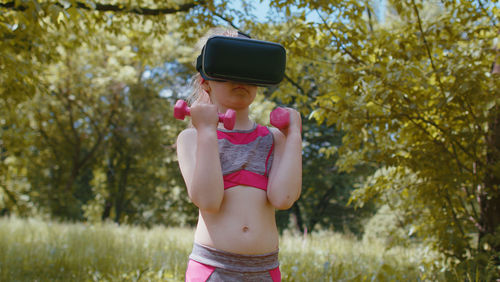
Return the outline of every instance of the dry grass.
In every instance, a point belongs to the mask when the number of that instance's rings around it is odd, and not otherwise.
[[[97,225],[60,223],[35,219],[12,218],[0,218],[0,281],[183,281],[187,259],[192,247],[193,229],[156,227],[151,229],[144,229],[139,227],[121,226],[109,223]],[[437,278],[425,268],[432,257],[421,249],[400,248],[387,250],[381,245],[363,243],[339,234],[325,232],[311,235],[306,238],[300,236],[282,235],[280,247],[280,258],[283,281],[416,281]]]

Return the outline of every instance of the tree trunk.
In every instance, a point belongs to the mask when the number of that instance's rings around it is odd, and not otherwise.
[[[116,196],[115,215],[115,220],[114,220],[116,223],[120,223],[121,214],[122,214],[125,205],[126,193],[126,188],[128,181],[128,175],[131,165],[132,159],[131,155],[126,158],[126,166],[121,172],[119,184],[118,188],[118,192]]]
[[[299,205],[298,205],[296,201],[292,207],[292,212],[294,215],[296,219],[296,222],[298,230],[302,233],[304,233],[304,226],[302,216]]]
[[[101,220],[104,221],[109,218],[111,213],[112,203],[110,199],[106,199],[105,201],[104,208],[103,212],[101,216]]]
[[[489,132],[486,140],[487,148],[487,153],[486,158],[487,168],[484,183],[484,189],[480,196],[480,206],[481,216],[480,214],[481,228],[479,234],[479,244],[478,248],[480,252],[485,251],[485,243],[490,247],[495,255],[495,264],[500,266],[500,258],[498,255],[500,251],[500,174],[498,171],[500,167],[500,105],[497,104],[490,112],[491,119],[488,128]],[[495,61],[493,62],[491,72],[494,77],[500,75],[500,50],[497,49]]]
[[[113,164],[113,162],[115,158],[115,154],[111,154],[111,155],[107,161],[108,163],[108,167],[106,175],[107,177],[107,188],[109,193],[107,198],[105,200],[104,209],[101,218],[103,221],[109,218],[110,218],[112,209],[114,205],[113,200],[115,194],[115,167]]]
[[[489,134],[486,141],[487,147],[487,170],[484,181],[484,189],[480,197],[481,225],[481,229],[479,235],[479,250],[483,252],[486,243],[490,246],[495,253],[500,253],[500,241],[493,238],[500,238],[500,175],[496,172],[500,164],[500,107],[498,106],[492,108],[493,118],[489,123]],[[497,264],[500,262],[497,257]]]

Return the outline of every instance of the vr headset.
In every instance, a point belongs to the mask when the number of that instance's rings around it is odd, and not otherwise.
[[[277,43],[246,38],[238,37],[215,36],[209,38],[197,59],[196,68],[205,80],[224,81],[233,81],[260,86],[269,86],[277,84],[283,80],[286,63],[286,52],[283,46]]]

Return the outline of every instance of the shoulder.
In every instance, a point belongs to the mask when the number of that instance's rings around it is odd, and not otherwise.
[[[196,138],[197,133],[195,128],[189,128],[185,129],[181,132],[180,133],[177,138],[177,148],[178,150],[184,147],[188,147],[194,144],[195,144]]]
[[[196,129],[194,128],[187,128],[180,132],[177,139],[178,142],[190,138],[194,136],[196,136]]]
[[[278,129],[274,127],[268,127],[269,130],[273,136],[275,144],[278,145],[282,144],[285,140],[285,137],[283,133]]]
[[[271,135],[274,143],[280,143],[283,139],[284,141],[284,136],[282,132],[276,128],[271,126],[266,126],[259,124],[257,124],[255,130],[253,131],[256,137],[257,136],[264,136]]]
[[[265,135],[269,134],[269,133],[273,135],[273,137],[278,136],[278,138],[280,134],[283,135],[280,130],[276,128],[271,126],[267,126],[259,124],[256,124],[256,126],[253,132],[255,132],[260,135]]]

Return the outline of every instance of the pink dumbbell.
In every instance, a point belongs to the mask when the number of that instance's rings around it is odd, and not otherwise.
[[[279,129],[284,129],[288,127],[290,122],[290,115],[288,111],[284,108],[280,107],[278,107],[271,112],[270,117],[270,121],[271,125],[272,125]]]
[[[235,123],[236,113],[233,109],[228,109],[225,114],[219,113],[219,122],[223,123],[225,128],[229,130],[233,130]],[[187,103],[183,100],[178,100],[175,105],[174,108],[174,117],[177,119],[184,120],[184,119],[186,115],[190,116],[190,109],[187,105]]]
[[[270,117],[270,124],[281,130],[285,129],[289,126],[290,122],[290,115],[289,111],[284,108],[280,107],[278,107],[271,112]],[[302,124],[301,126],[301,133],[302,131]]]

